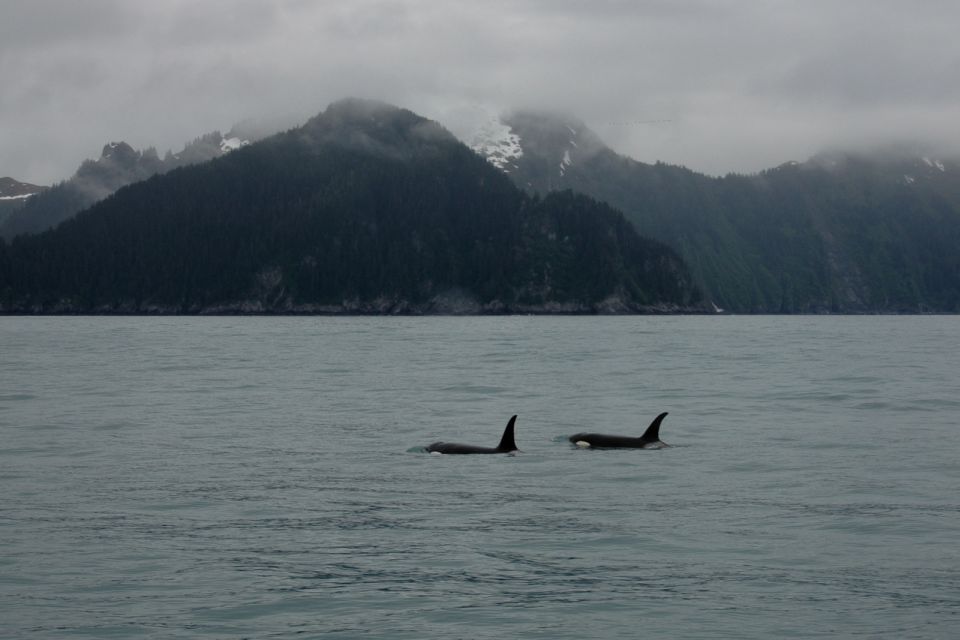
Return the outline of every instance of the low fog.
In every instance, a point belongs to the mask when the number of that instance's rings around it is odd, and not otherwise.
[[[269,122],[275,127],[299,125],[334,101],[351,95],[388,101],[437,120],[458,134],[475,115],[524,108],[566,111],[586,122],[613,149],[642,161],[681,164],[705,173],[754,172],[791,160],[802,160],[822,150],[919,143],[947,155],[960,150],[960,82],[959,3],[936,0],[906,3],[883,0],[750,2],[714,0],[627,2],[621,1],[513,0],[476,3],[423,0],[320,2],[301,0],[164,0],[7,0],[0,23],[0,175],[45,185],[69,177],[84,158],[96,157],[106,141],[123,140],[136,148],[178,149],[197,136],[242,122]]]

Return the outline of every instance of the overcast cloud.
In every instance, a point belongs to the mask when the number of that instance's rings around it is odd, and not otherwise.
[[[642,161],[664,160],[708,173],[753,172],[829,148],[911,141],[939,145],[944,153],[960,150],[960,4],[952,0],[906,1],[874,0],[589,0],[496,0],[463,2],[448,0],[0,0],[0,175],[45,185],[70,176],[83,159],[97,156],[104,142],[123,139],[138,148],[178,149],[191,138],[249,118],[284,117],[291,126],[324,109],[329,102],[348,96],[380,98],[449,124],[473,104],[495,110],[529,107],[565,110],[581,118],[615,149]]]

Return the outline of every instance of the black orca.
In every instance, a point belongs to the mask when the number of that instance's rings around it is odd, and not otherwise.
[[[659,429],[662,421],[669,413],[664,411],[654,419],[641,437],[634,437],[593,433],[580,433],[570,436],[569,440],[578,446],[583,447],[610,448],[660,448],[670,446],[659,439]]]
[[[514,427],[517,416],[515,414],[509,421],[504,431],[499,445],[495,448],[455,443],[436,442],[429,445],[426,449],[429,453],[452,454],[487,454],[510,453],[514,451],[518,451],[514,437]]]

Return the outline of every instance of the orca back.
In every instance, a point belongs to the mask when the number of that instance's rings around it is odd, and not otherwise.
[[[568,439],[575,444],[586,443],[586,446],[600,448],[643,448],[645,442],[641,438],[635,437],[614,435],[595,433],[578,433]]]
[[[638,437],[593,433],[579,433],[569,437],[569,441],[580,446],[585,446],[603,448],[657,448],[668,446],[659,439],[659,429],[663,420],[669,413],[664,411],[652,421],[642,436]]]
[[[427,451],[431,453],[452,454],[491,454],[502,453],[496,448],[486,447],[456,443],[437,442],[427,446]]]
[[[499,444],[496,448],[456,443],[436,442],[426,447],[426,450],[431,453],[452,454],[487,454],[510,453],[514,451],[518,451],[515,441],[514,434],[515,423],[517,416],[513,415],[509,421],[504,431]]]

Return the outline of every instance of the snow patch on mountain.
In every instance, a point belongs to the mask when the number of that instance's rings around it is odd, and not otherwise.
[[[499,114],[499,110],[492,105],[475,103],[454,108],[438,119],[462,142],[497,168],[508,173],[517,168],[517,162],[524,154],[520,137],[504,120]]]
[[[566,170],[572,163],[570,155],[569,149],[564,151],[563,158],[560,163],[560,175],[562,178],[565,174]]]
[[[24,200],[44,190],[44,187],[18,181],[9,177],[0,178],[0,200],[5,201]]]
[[[520,137],[497,116],[491,116],[481,124],[466,143],[473,150],[501,170],[508,172],[511,167],[515,168],[514,162],[523,155]]]
[[[224,154],[249,145],[251,141],[247,140],[243,140],[237,137],[223,137],[220,143],[220,149]]]

